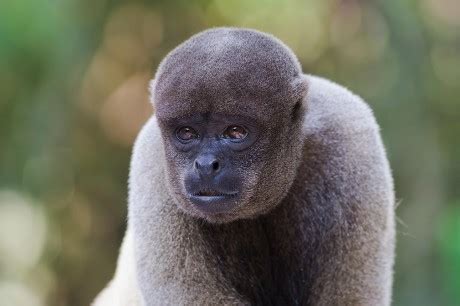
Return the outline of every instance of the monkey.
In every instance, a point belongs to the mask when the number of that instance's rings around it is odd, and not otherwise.
[[[271,35],[251,29],[224,27],[210,29],[194,35],[174,49],[162,60],[151,83],[150,90],[155,112],[142,129],[134,145],[129,178],[128,223],[114,278],[95,300],[94,306],[117,305],[391,305],[395,235],[393,179],[378,126],[371,109],[362,99],[345,88],[324,78],[304,73],[296,56],[283,42]]]

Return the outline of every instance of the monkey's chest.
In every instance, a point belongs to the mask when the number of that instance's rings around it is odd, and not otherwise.
[[[247,232],[244,237],[225,246],[221,245],[218,252],[214,253],[218,258],[219,269],[229,285],[254,305],[307,305],[309,293],[313,275],[311,270],[307,269],[308,262],[314,260],[307,257],[302,249],[302,245],[280,245],[276,240],[276,235],[270,236],[263,227],[254,233]]]

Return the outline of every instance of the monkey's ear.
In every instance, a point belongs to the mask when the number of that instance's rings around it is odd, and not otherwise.
[[[306,97],[308,92],[308,84],[307,77],[302,74],[293,81],[292,84],[294,99],[295,103],[292,109],[291,116],[293,121],[297,121],[298,119],[302,117],[305,112],[307,105],[306,106],[307,101]]]
[[[154,92],[156,84],[155,79],[156,81],[155,77],[154,79],[150,80],[149,85],[149,100],[152,105],[154,105],[154,101],[153,96],[154,98]]]
[[[293,92],[294,96],[298,99],[302,99],[306,97],[308,90],[308,80],[306,75],[302,74],[299,75],[299,76],[294,79],[291,83],[291,85]]]

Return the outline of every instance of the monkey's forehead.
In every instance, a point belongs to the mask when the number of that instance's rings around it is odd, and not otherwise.
[[[300,76],[288,83],[280,84],[260,81],[257,77],[249,80],[223,80],[219,77],[208,79],[197,78],[191,79],[187,82],[167,83],[156,84],[152,98],[158,118],[170,119],[180,117],[187,117],[197,113],[222,113],[234,115],[244,115],[264,122],[290,115],[295,103],[305,96],[307,86],[305,78]]]

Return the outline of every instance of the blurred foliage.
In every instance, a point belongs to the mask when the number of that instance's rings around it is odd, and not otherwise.
[[[114,270],[118,247],[125,227],[127,184],[130,150],[136,134],[152,111],[148,101],[147,85],[161,58],[176,45],[194,33],[210,27],[226,25],[251,27],[272,33],[287,43],[297,54],[306,72],[325,76],[345,85],[366,99],[375,111],[393,168],[398,200],[398,239],[394,294],[394,305],[460,305],[460,7],[456,0],[391,0],[387,1],[341,0],[308,1],[292,0],[219,0],[177,1],[1,0],[0,8],[0,305],[87,305],[110,278]]]
[[[450,302],[455,302],[454,305],[460,305],[460,296],[459,292],[460,284],[460,220],[460,202],[456,202],[454,207],[441,214],[441,221],[438,226],[440,227],[437,233],[440,251],[438,256],[441,256],[442,268],[442,273],[445,277],[442,283],[444,290],[442,293],[445,294],[446,300]]]

